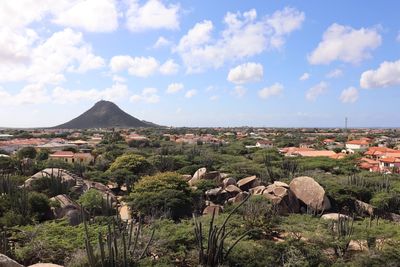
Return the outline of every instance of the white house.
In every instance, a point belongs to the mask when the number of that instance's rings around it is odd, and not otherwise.
[[[271,148],[273,147],[273,143],[271,141],[265,140],[259,140],[258,142],[257,140],[256,147],[261,148]]]

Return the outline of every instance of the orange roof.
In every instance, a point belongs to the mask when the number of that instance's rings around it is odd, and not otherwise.
[[[321,150],[319,151],[299,151],[295,154],[297,154],[304,157],[330,157],[338,155],[333,151],[327,150]]]
[[[389,163],[400,163],[400,159],[392,157],[388,157],[386,158],[382,158],[379,160],[380,162]]]
[[[50,157],[54,157],[67,158],[65,157],[72,158],[74,155],[74,153],[70,151],[56,151],[56,152],[50,155]]]
[[[369,142],[365,140],[354,140],[346,142],[346,144],[362,145],[369,145]]]

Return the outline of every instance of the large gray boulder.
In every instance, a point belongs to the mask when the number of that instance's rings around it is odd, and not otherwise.
[[[31,188],[33,183],[37,180],[39,180],[45,178],[49,178],[53,177],[54,178],[59,179],[63,182],[62,183],[66,184],[68,188],[73,187],[76,183],[79,178],[75,175],[66,170],[57,168],[46,168],[39,172],[38,172],[25,181],[24,184],[25,188]]]
[[[273,183],[275,184],[268,185],[263,192],[263,196],[270,200],[271,202],[275,204],[279,213],[281,214],[296,213],[300,211],[300,208],[299,201],[296,197],[290,190],[289,188],[282,186],[280,186],[284,184],[277,183]]]
[[[236,186],[236,180],[233,178],[225,178],[222,182],[222,187],[225,188],[230,185],[232,185]]]
[[[325,191],[313,178],[305,176],[295,178],[290,182],[289,187],[291,192],[301,201],[306,205],[313,209],[318,211],[327,210],[331,209],[331,204],[329,200],[326,195]]]
[[[20,264],[3,254],[0,254],[0,267],[24,267],[24,266]]]

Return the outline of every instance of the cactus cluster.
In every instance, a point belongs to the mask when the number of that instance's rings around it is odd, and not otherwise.
[[[203,226],[201,221],[194,215],[193,216],[194,223],[195,227],[195,233],[196,241],[198,249],[199,265],[202,266],[214,267],[219,266],[226,262],[228,256],[234,247],[244,238],[248,235],[251,231],[246,232],[237,238],[235,242],[229,247],[225,249],[225,241],[228,236],[232,233],[232,230],[227,231],[227,224],[233,213],[239,209],[249,198],[251,196],[247,196],[244,200],[231,211],[226,218],[221,226],[215,225],[215,209],[211,218],[206,236],[203,233]]]
[[[108,223],[107,228],[107,232],[104,236],[100,231],[98,234],[98,240],[97,245],[95,248],[90,240],[89,233],[89,227],[84,215],[84,212],[82,211],[85,233],[85,245],[88,261],[90,267],[106,267],[111,266],[116,267],[120,267],[134,266],[136,262],[143,258],[147,255],[149,247],[154,237],[155,230],[154,228],[147,243],[141,242],[140,238],[142,230],[142,224],[140,219],[136,225],[132,222],[128,223],[123,221],[117,216]],[[143,245],[142,251],[139,251],[139,245]]]

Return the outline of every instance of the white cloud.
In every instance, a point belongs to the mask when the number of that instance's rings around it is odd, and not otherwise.
[[[282,94],[283,90],[284,90],[284,86],[282,84],[278,83],[274,83],[272,86],[268,87],[266,87],[262,89],[258,92],[260,98],[266,99],[272,96],[276,96]]]
[[[116,29],[118,25],[118,16],[115,0],[59,0],[55,1],[51,0],[40,0],[39,4],[37,0],[20,0],[16,1],[0,1],[0,25],[6,25],[14,29],[21,29],[29,25],[34,22],[38,22],[48,18],[52,22],[56,24],[68,27],[75,27],[89,31],[98,32],[111,31]]]
[[[375,70],[368,70],[362,73],[360,81],[360,86],[365,89],[372,88],[381,88],[393,86],[400,85],[400,60],[392,62],[388,61],[384,61],[384,62],[380,64],[379,68]]]
[[[307,91],[306,95],[306,99],[310,101],[315,101],[318,97],[320,95],[326,92],[328,88],[328,85],[324,82],[320,82],[320,83],[312,87]]]
[[[261,80],[263,76],[263,67],[261,64],[257,63],[250,62],[238,66],[230,70],[227,79],[229,81],[236,84],[242,84]]]
[[[54,12],[54,17],[52,21],[57,24],[63,26],[80,28],[81,29],[92,32],[105,32],[114,31],[118,26],[118,12],[116,6],[115,0],[87,0],[85,1],[71,1],[71,5],[64,10],[60,12]]]
[[[331,71],[325,76],[328,78],[337,78],[342,76],[343,75],[343,71],[340,69],[335,69]]]
[[[31,83],[38,83],[42,84],[51,83],[58,83],[64,80],[64,72],[69,71],[82,73],[94,69],[101,68],[104,64],[104,60],[100,57],[93,54],[92,47],[84,41],[81,33],[73,31],[72,29],[67,28],[62,31],[56,32],[48,38],[34,47],[26,47],[20,50],[25,52],[19,54],[23,57],[27,57],[26,60],[21,60],[18,53],[13,56],[8,56],[9,61],[0,61],[0,82],[15,81],[27,81]]]
[[[169,46],[171,45],[171,41],[170,41],[164,37],[162,36],[160,36],[155,43],[154,42],[153,48],[159,48]]]
[[[241,98],[245,95],[247,90],[245,90],[247,89],[241,86],[235,86],[235,87],[233,91],[233,95],[237,97],[237,98]]]
[[[141,93],[140,95],[132,95],[130,99],[131,102],[138,102],[142,101],[146,103],[149,103],[154,104],[159,102],[160,100],[160,98],[158,94],[157,95],[158,90],[155,88],[144,88]]]
[[[304,73],[300,76],[299,80],[304,81],[309,79],[310,78],[310,74],[306,72]]]
[[[168,94],[172,94],[176,93],[180,91],[184,88],[184,85],[181,83],[173,83],[168,85],[167,92]]]
[[[193,89],[192,89],[188,91],[187,91],[185,95],[186,98],[191,98],[197,94],[197,90]]]
[[[300,28],[305,17],[303,13],[293,8],[285,8],[276,12],[270,16],[258,19],[255,9],[242,13],[227,13],[224,18],[225,28],[220,34],[220,38],[212,38],[212,32],[214,27],[211,21],[205,20],[198,23],[183,36],[175,50],[181,57],[189,72],[199,72],[209,68],[219,68],[228,60],[233,61],[246,58],[257,55],[267,49],[279,49],[284,45],[286,36],[290,34],[291,32]]]
[[[179,65],[176,63],[175,63],[173,59],[170,59],[165,62],[165,63],[160,66],[159,70],[161,74],[166,75],[172,75],[178,73],[179,69]]]
[[[118,75],[113,75],[112,78],[113,81],[120,83],[124,83],[126,82],[126,78],[123,77]]]
[[[86,90],[73,90],[65,89],[61,87],[57,87],[53,89],[52,94],[52,101],[62,104],[74,102],[85,101],[97,101],[102,99],[105,100],[109,100],[114,101],[122,98],[127,96],[129,92],[127,86],[123,84],[117,82],[110,87],[103,90],[94,89]]]
[[[167,6],[158,0],[151,0],[147,1],[144,5],[140,5],[137,0],[131,0],[129,3],[129,7],[126,13],[127,22],[126,20],[128,29],[133,32],[139,32],[147,30],[163,29],[174,30],[179,28],[179,13],[180,9],[179,5],[175,5],[171,4]]]
[[[357,30],[351,27],[341,25],[334,23],[324,33],[321,41],[318,46],[308,57],[308,61],[312,64],[328,64],[334,61],[342,61],[348,63],[358,63],[371,56],[370,52],[381,45],[382,39],[376,28],[362,28]]]
[[[343,90],[340,96],[340,101],[341,99],[342,103],[352,103],[356,102],[359,96],[358,90],[354,87],[350,87],[348,88]]]
[[[217,95],[212,95],[210,98],[211,101],[217,101],[219,98],[219,96]]]
[[[159,67],[159,63],[155,58],[151,57],[133,57],[126,55],[121,55],[119,56],[115,56],[111,58],[110,63],[110,67],[112,72],[117,72],[125,70],[128,70],[128,73],[134,76],[141,77],[147,77],[153,74],[157,71]]]

